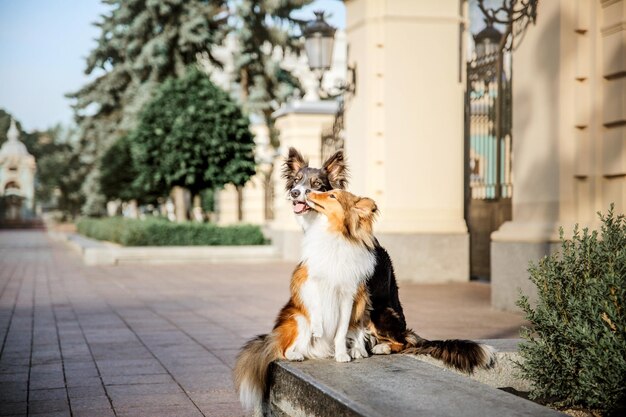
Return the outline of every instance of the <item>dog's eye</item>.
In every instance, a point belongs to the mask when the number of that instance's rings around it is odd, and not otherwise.
[[[336,199],[336,196],[333,194],[332,194],[328,196],[331,197],[329,198]]]

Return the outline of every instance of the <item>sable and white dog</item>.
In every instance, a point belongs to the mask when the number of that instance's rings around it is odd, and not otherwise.
[[[319,214],[313,219],[303,240],[303,252],[301,261],[293,273],[290,286],[291,298],[281,310],[271,333],[259,336],[247,342],[237,357],[234,374],[242,405],[247,409],[260,409],[266,394],[266,381],[269,364],[276,359],[300,360],[333,357],[338,363],[352,360],[347,348],[347,334],[362,332],[369,321],[369,302],[365,279],[373,274],[375,262],[372,226],[377,210],[373,200],[352,195],[346,191],[337,190],[324,193],[307,193],[307,206]],[[353,347],[352,356],[368,356],[364,345]]]

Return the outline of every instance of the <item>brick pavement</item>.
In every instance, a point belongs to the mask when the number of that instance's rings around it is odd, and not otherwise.
[[[85,267],[77,256],[60,243],[52,242],[42,231],[0,231],[0,415],[93,416],[242,416],[231,381],[231,370],[237,350],[247,338],[270,329],[275,315],[287,298],[289,275],[294,264],[284,263],[257,265],[209,265]],[[516,336],[522,321],[519,315],[492,311],[489,307],[489,285],[469,283],[444,285],[401,284],[401,294],[409,324],[424,337],[500,338]]]

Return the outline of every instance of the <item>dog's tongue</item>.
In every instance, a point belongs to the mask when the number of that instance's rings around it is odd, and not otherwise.
[[[301,202],[296,202],[296,204],[294,204],[293,209],[296,214],[299,214],[306,210],[307,206],[305,203]]]

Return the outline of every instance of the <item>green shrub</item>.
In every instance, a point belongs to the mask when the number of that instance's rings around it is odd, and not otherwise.
[[[125,246],[166,246],[209,245],[259,245],[267,243],[259,227],[251,225],[239,225],[222,227],[207,223],[174,223],[161,219],[134,220],[117,217],[100,219],[84,218],[77,223],[77,229],[79,233],[95,239],[109,241],[121,244]]]
[[[576,226],[572,240],[565,240],[561,229],[561,252],[545,258],[529,269],[531,281],[538,287],[538,301],[536,307],[531,306],[525,295],[518,302],[532,326],[521,333],[526,342],[521,344],[520,353],[524,361],[519,365],[523,377],[527,378],[532,384],[531,398],[541,398],[560,406],[580,406],[611,414],[623,409],[626,397],[626,220],[623,215],[615,216],[612,205],[606,216],[599,215],[603,224],[600,233],[586,229],[581,233]]]

